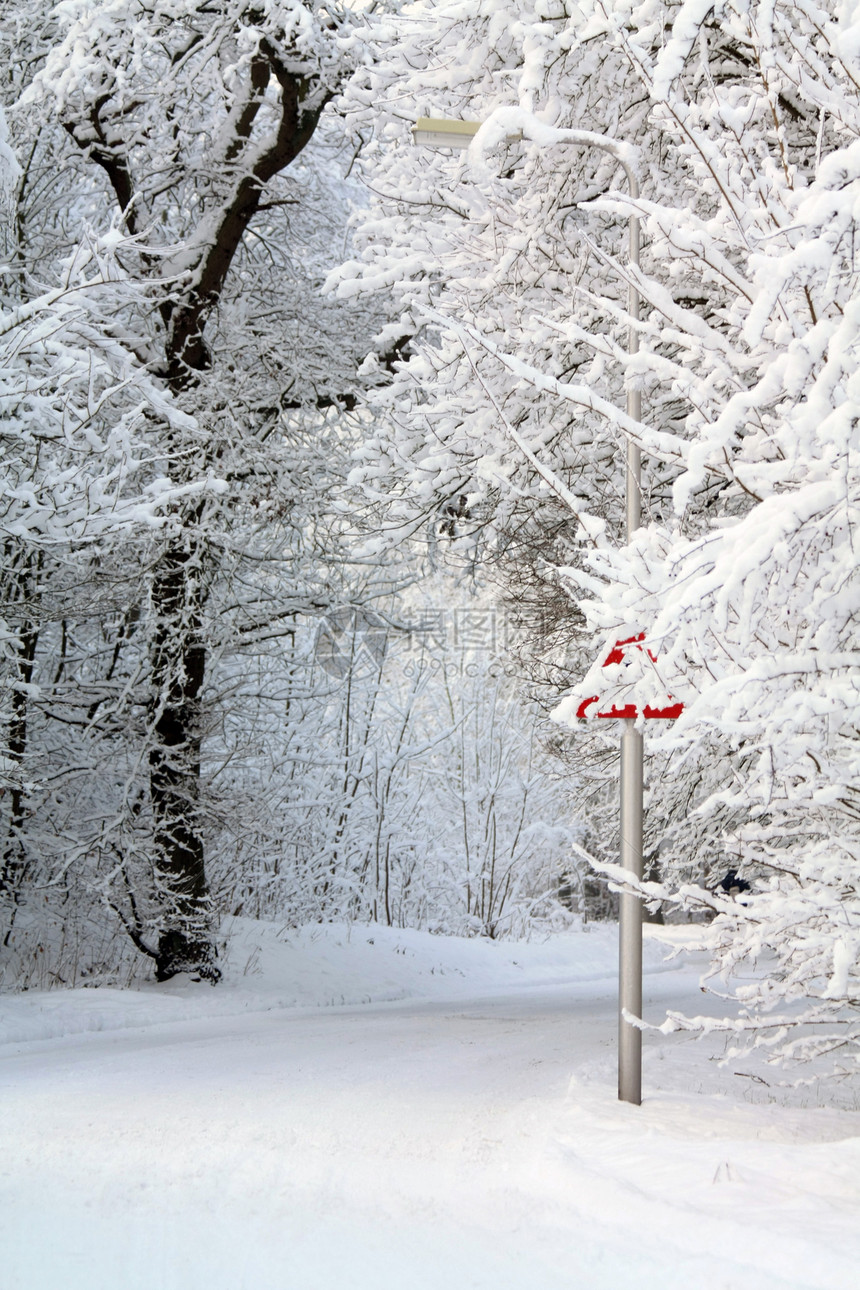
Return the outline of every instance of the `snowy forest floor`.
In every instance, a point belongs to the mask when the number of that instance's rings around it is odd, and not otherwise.
[[[0,997],[0,1241],[2,1290],[326,1290],[599,1290],[839,1290],[855,1285],[860,1258],[860,1090],[841,1084],[782,1090],[774,1073],[745,1061],[721,1065],[723,1040],[645,1034],[643,1107],[620,1105],[615,1098],[615,928],[597,926],[529,943],[466,941],[373,927],[327,927],[287,933],[247,920],[233,920],[225,981],[218,989],[182,980],[130,990],[84,989]],[[646,1017],[659,1023],[667,1006],[695,1013],[720,1009],[697,988],[702,963],[666,963],[657,938],[646,945]]]

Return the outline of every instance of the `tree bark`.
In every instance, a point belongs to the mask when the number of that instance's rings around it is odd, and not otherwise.
[[[205,676],[206,653],[201,630],[202,592],[201,544],[193,530],[184,546],[170,546],[161,557],[153,579],[151,596],[156,623],[151,654],[151,725],[154,741],[149,756],[151,800],[156,821],[155,838],[157,872],[162,903],[162,927],[155,955],[157,980],[165,980],[181,971],[192,971],[214,982],[219,976],[210,929],[210,912],[200,816],[201,719],[200,698]]]

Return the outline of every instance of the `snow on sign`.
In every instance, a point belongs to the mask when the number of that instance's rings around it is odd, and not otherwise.
[[[626,702],[620,705],[615,701],[611,701],[611,706],[604,710],[589,711],[592,706],[605,702],[599,694],[585,699],[580,703],[576,711],[576,716],[580,718],[596,717],[601,718],[634,719],[640,715],[636,702]],[[645,632],[615,643],[603,662],[602,667],[630,664],[630,652],[635,651],[647,656],[651,663],[656,663],[656,656],[646,647],[639,643],[645,640]],[[673,695],[666,695],[667,703],[661,705],[644,704],[641,715],[646,719],[656,719],[673,720],[680,716],[684,706],[682,702],[672,702]]]

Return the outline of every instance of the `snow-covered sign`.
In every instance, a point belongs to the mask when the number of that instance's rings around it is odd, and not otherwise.
[[[600,666],[604,668],[624,669],[620,676],[616,673],[612,678],[614,682],[612,689],[617,690],[619,683],[624,684],[628,679],[624,672],[641,673],[643,664],[656,664],[656,655],[642,643],[645,639],[645,632],[615,643]],[[594,695],[581,701],[576,710],[577,718],[597,717],[601,718],[634,719],[640,715],[638,703],[629,701],[619,701],[618,695]],[[662,719],[673,720],[680,716],[684,706],[682,702],[674,701],[670,693],[665,696],[666,702],[646,703],[642,705],[641,715],[646,719]],[[596,711],[588,711],[595,703],[601,705]],[[629,683],[635,678],[631,674]],[[641,660],[637,655],[645,656]]]

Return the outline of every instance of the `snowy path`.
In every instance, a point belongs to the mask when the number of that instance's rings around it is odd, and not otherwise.
[[[0,1287],[8,1290],[343,1290],[571,1290],[693,1290],[849,1290],[860,1265],[860,1148],[854,1112],[750,1104],[698,1091],[691,1084],[708,1055],[682,1037],[648,1055],[646,1086],[665,1068],[686,1091],[651,1094],[641,1109],[618,1106],[611,1083],[615,1022],[611,981],[529,989],[499,997],[216,1016],[5,1047],[0,1065]],[[695,977],[688,970],[649,977],[652,1007],[694,1005]]]

